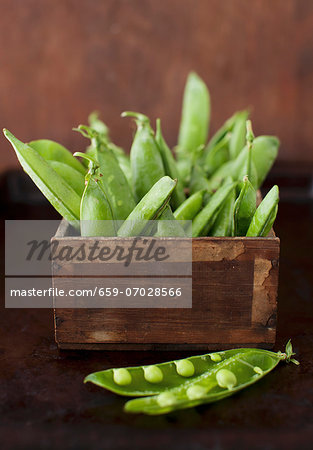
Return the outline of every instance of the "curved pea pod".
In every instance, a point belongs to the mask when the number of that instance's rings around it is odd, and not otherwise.
[[[206,151],[208,151],[224,138],[226,134],[230,133],[233,129],[237,119],[246,111],[237,111],[223,123],[223,124],[215,133],[210,139],[206,148]]]
[[[277,215],[279,198],[279,190],[277,185],[272,187],[272,188],[264,198],[256,210],[252,218],[251,222],[247,231],[246,236],[255,236],[266,237],[271,229],[273,225]]]
[[[81,236],[87,237],[106,236],[115,236],[116,234],[112,212],[110,205],[105,195],[98,182],[91,178],[86,183],[85,189],[81,200],[80,215],[80,222]]]
[[[178,140],[178,146],[188,153],[192,152],[201,145],[205,145],[208,136],[210,116],[210,96],[206,85],[202,79],[195,73],[191,72],[188,76],[185,87],[183,100],[181,121],[180,126]]]
[[[130,413],[142,413],[150,415],[156,415],[168,413],[172,411],[194,407],[203,404],[210,403],[224,399],[254,384],[268,374],[282,361],[299,363],[290,357],[293,355],[290,340],[286,347],[286,353],[276,353],[265,350],[257,349],[239,349],[228,356],[228,352],[223,352],[223,359],[203,372],[171,388],[164,389],[156,395],[139,398],[128,401],[125,405],[124,410]],[[291,353],[287,353],[287,346],[289,345],[291,349]]]
[[[254,141],[252,156],[252,160],[254,165],[256,169],[258,179],[257,188],[261,186],[272,166],[277,156],[280,143],[279,139],[274,136],[258,136]]]
[[[137,202],[141,200],[143,197],[156,182],[165,175],[164,168],[159,148],[155,140],[154,134],[148,118],[142,114],[133,112],[124,112],[121,117],[134,117],[137,124],[137,130],[131,148],[130,155],[130,159],[132,175],[133,191]]]
[[[212,196],[206,205],[197,215],[194,219],[192,223],[192,236],[194,237],[203,236],[207,235],[215,220],[217,215],[221,209],[226,199],[231,191],[235,188],[236,184],[235,182],[230,182],[232,183],[227,183],[220,187]]]
[[[196,192],[204,190],[208,192],[211,192],[211,187],[209,181],[206,176],[206,174],[204,170],[200,165],[196,164],[195,164],[192,169],[190,180],[189,190],[191,195],[195,194]]]
[[[169,201],[172,193],[176,185],[176,181],[167,176],[164,176],[153,185],[152,187],[136,206],[122,225],[118,231],[118,236],[128,237],[129,236],[138,236],[143,233],[148,221],[150,221],[158,218],[165,208]]]
[[[236,198],[236,189],[234,188],[228,195],[222,207],[215,220],[209,235],[218,237],[225,236],[225,237],[234,235],[233,234],[234,223],[233,225],[234,217],[234,206]]]
[[[205,158],[204,163],[204,169],[208,176],[212,175],[216,170],[229,160],[229,151],[230,133],[227,133],[216,145],[210,148]]]
[[[160,119],[157,119],[156,124],[156,134],[155,138],[159,148],[165,170],[165,174],[173,179],[177,179],[177,183],[176,187],[173,192],[170,203],[174,209],[178,208],[180,204],[184,202],[186,198],[182,181],[181,181],[177,167],[175,159],[164,138],[162,132]]]
[[[51,140],[45,139],[39,140],[34,140],[28,143],[28,145],[39,153],[45,160],[50,161],[57,161],[68,165],[82,174],[85,175],[86,171],[85,167],[75,158],[73,157],[72,153],[60,144]]]
[[[239,112],[234,124],[231,134],[229,144],[229,149],[230,159],[235,159],[243,148],[244,148],[246,140],[246,121],[249,115],[248,110]]]
[[[235,203],[234,212],[234,236],[245,236],[256,210],[256,192],[254,188],[247,177],[244,177],[240,193]]]
[[[157,231],[154,236],[161,237],[186,237],[186,234],[180,221],[176,220],[169,205],[168,204],[158,219]]]
[[[177,220],[186,221],[193,220],[193,219],[198,213],[201,209],[203,204],[203,198],[205,190],[200,190],[195,193],[188,198],[175,210],[173,214],[174,216]]]
[[[85,187],[85,178],[82,173],[73,168],[73,167],[61,162],[49,160],[48,163],[69,185],[81,198]]]
[[[31,178],[43,194],[60,214],[66,219],[72,222],[74,226],[77,226],[80,215],[80,197],[70,186],[48,163],[35,149],[17,139],[8,130],[4,129],[3,131],[5,136],[12,145],[16,153],[18,159],[24,170]]]

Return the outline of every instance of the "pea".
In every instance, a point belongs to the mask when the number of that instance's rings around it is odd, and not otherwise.
[[[221,356],[217,353],[213,353],[209,355],[212,361],[217,362],[223,361],[222,360]]]
[[[176,401],[176,400],[175,396],[171,393],[166,391],[162,393],[157,396],[157,402],[161,407],[165,407],[173,405]]]
[[[229,390],[233,389],[234,385],[235,387],[237,383],[237,381],[236,377],[234,373],[227,369],[222,369],[217,372],[216,377],[217,382],[219,386],[223,388],[227,388]]]
[[[119,369],[114,369],[113,374],[113,378],[115,383],[121,386],[129,385],[131,383],[132,379],[130,372],[127,369],[123,368],[117,368]]]
[[[187,359],[183,359],[175,362],[176,366],[177,373],[180,375],[184,377],[189,377],[193,376],[195,372],[195,368],[192,362],[191,361]]]
[[[198,385],[194,385],[188,388],[186,393],[188,398],[191,400],[199,399],[205,396],[207,392],[207,390],[205,387]]]
[[[163,374],[160,368],[154,365],[150,365],[152,366],[145,367],[144,370],[144,377],[146,380],[147,381],[151,383],[160,383],[163,379]]]
[[[256,366],[253,368],[253,369],[255,373],[257,373],[259,375],[263,375],[263,371],[260,367]]]

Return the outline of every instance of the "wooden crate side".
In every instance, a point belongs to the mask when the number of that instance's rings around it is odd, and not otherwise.
[[[278,276],[279,238],[198,238],[193,240],[193,309],[178,309],[154,310],[144,309],[72,309],[59,309],[55,311],[56,339],[61,348],[90,348],[117,345],[134,346],[160,346],[166,348],[170,346],[185,348],[211,348],[241,345],[272,345],[275,340],[276,312],[276,299]]]

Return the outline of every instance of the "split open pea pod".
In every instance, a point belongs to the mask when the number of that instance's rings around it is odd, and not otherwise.
[[[85,378],[84,382],[91,382],[99,386],[121,395],[130,396],[146,396],[159,394],[165,391],[182,385],[187,382],[189,383],[216,367],[222,361],[228,360],[236,355],[239,350],[228,350],[223,352],[213,353],[197,356],[193,356],[189,358],[176,360],[148,366],[129,367],[120,369],[109,369],[93,373],[89,375]],[[249,350],[244,349],[243,353]]]
[[[298,364],[296,360],[292,359],[292,349],[290,341],[286,347],[286,353],[276,353],[259,349],[241,349],[222,352],[220,361],[212,362],[206,370],[200,373],[195,372],[194,376],[186,378],[184,382],[179,384],[172,388],[163,389],[158,395],[149,396],[128,401],[125,405],[125,411],[131,413],[142,413],[150,415],[157,415],[167,413],[176,410],[190,408],[201,404],[210,403],[221,400],[230,396],[253,384],[262,378],[274,369],[280,361],[284,360],[288,362],[291,361]],[[288,345],[291,350],[289,353],[287,349]]]

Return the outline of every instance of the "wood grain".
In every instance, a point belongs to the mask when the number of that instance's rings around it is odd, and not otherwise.
[[[125,345],[127,349],[144,348],[175,348],[214,349],[217,345],[230,346],[242,345],[271,346],[275,343],[279,254],[280,240],[274,236],[266,238],[196,238],[192,240],[192,308],[162,309],[136,308],[77,309],[59,308],[55,309],[55,322],[56,340],[60,348],[99,348]],[[67,232],[62,223],[56,238],[63,245],[81,245],[85,238],[73,238],[64,236]],[[60,277],[61,270],[57,267],[54,285],[66,289],[72,280]],[[117,240],[119,245],[129,246],[129,239],[97,238],[98,242],[113,245]],[[172,239],[176,248],[183,248],[187,239]],[[83,283],[85,287],[94,287],[93,278],[84,278]],[[65,274],[70,278],[74,264],[66,266]],[[106,263],[103,263],[103,277],[106,273]]]

